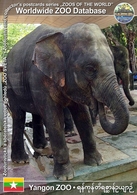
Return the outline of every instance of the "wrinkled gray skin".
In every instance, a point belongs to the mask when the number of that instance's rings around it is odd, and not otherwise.
[[[123,89],[126,96],[129,101],[129,105],[133,106],[135,102],[134,101],[130,93],[129,88],[129,57],[127,48],[121,45],[122,46],[112,46],[110,47],[114,57],[114,64],[115,70],[117,77],[121,79],[122,81]]]
[[[117,78],[117,80],[121,79],[122,80],[122,84],[124,92],[128,100],[129,100],[129,104],[130,106],[134,105],[135,102],[130,93],[129,86],[129,57],[127,48],[121,45],[117,46],[110,46],[110,48],[113,54],[114,58],[114,66]],[[96,123],[96,117],[98,113],[98,104],[96,100],[93,96],[92,104],[90,108],[90,112],[92,120],[93,125],[97,124]]]
[[[63,180],[72,179],[74,176],[74,172],[69,160],[69,155],[67,146],[65,141],[64,130],[63,107],[68,106],[82,141],[84,154],[84,163],[88,165],[96,164],[99,165],[101,161],[101,154],[97,151],[90,116],[86,106],[90,106],[92,96],[98,101],[100,120],[102,126],[105,131],[111,134],[121,134],[127,127],[129,119],[129,115],[128,110],[118,86],[113,63],[113,56],[105,37],[96,24],[89,24],[79,23],[65,29],[61,29],[55,28],[45,25],[40,26],[16,44],[10,52],[8,56],[8,95],[10,107],[12,112],[13,120],[12,149],[11,157],[14,162],[28,161],[28,156],[24,150],[23,135],[25,120],[25,113],[30,112],[33,116],[33,143],[36,148],[45,147],[46,143],[43,130],[42,121],[48,129],[52,149],[54,158],[54,168],[53,173],[56,178]],[[116,121],[113,124],[108,121],[105,115],[104,108],[104,104],[112,110]]]

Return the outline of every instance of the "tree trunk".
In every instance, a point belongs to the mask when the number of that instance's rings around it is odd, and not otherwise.
[[[130,69],[132,72],[133,74],[136,70],[136,61],[135,52],[134,43],[136,35],[136,33],[132,30],[128,28],[125,24],[120,24],[123,31],[124,32],[127,39],[127,48],[129,52],[129,65]]]
[[[136,61],[135,52],[134,43],[136,34],[131,30],[129,30],[128,33],[127,42],[127,46],[129,53],[129,60],[130,68],[133,74],[136,70]]]

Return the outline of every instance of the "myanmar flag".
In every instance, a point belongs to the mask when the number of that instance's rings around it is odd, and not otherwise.
[[[24,192],[24,178],[20,177],[7,177],[3,178],[3,192]]]

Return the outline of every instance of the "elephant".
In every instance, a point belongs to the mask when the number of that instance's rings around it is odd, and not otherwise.
[[[74,178],[74,171],[69,159],[69,154],[65,139],[64,126],[63,108],[68,107],[70,111],[82,142],[84,157],[84,163],[90,166],[93,164],[100,165],[102,157],[97,149],[91,120],[88,109],[93,96],[98,102],[100,121],[102,127],[108,134],[116,135],[121,133],[126,130],[129,120],[129,112],[123,96],[118,85],[113,62],[113,55],[104,35],[96,24],[76,23],[69,27],[65,28],[56,28],[45,24],[39,26],[33,31],[22,39],[12,48],[7,57],[7,67],[8,87],[7,94],[13,120],[13,128],[11,148],[11,158],[13,162],[28,162],[28,156],[24,150],[23,135],[25,120],[25,112],[31,112],[33,117],[32,123],[33,129],[33,144],[35,148],[45,147],[47,143],[44,134],[43,127],[43,123],[48,129],[49,136],[54,158],[54,164],[53,173],[54,177],[60,180],[68,180]],[[105,115],[104,104],[111,109],[115,119],[114,123],[110,122]]]
[[[72,133],[74,130],[74,126],[71,114],[68,108],[67,107],[63,109],[64,115],[64,129],[66,134],[70,133],[71,136],[72,134]]]
[[[131,106],[134,105],[135,102],[130,93],[129,88],[129,57],[127,48],[121,45],[117,46],[110,46],[112,52],[114,57],[114,64],[115,70],[117,77],[117,78],[122,80],[123,89],[126,96],[129,101],[129,105]]]
[[[129,105],[131,106],[134,105],[135,102],[130,93],[129,88],[129,59],[128,52],[127,48],[121,45],[112,46],[114,45],[109,45],[114,57],[114,67],[118,82],[119,84],[119,79],[121,79],[123,87],[124,92],[126,96],[129,101]],[[98,114],[98,104],[96,100],[93,96],[92,101],[92,103],[89,109],[90,111],[92,122],[93,125],[97,124],[96,123],[96,118]]]
[[[63,110],[64,116],[64,130],[66,135],[67,133],[69,137],[69,134],[71,136],[76,134],[72,132],[74,132],[74,125],[72,117],[70,112],[68,108],[66,106]],[[48,129],[46,128],[47,133],[48,133]]]

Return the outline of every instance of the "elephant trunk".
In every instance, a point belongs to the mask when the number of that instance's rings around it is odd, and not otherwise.
[[[126,76],[122,75],[122,79],[121,77],[122,81],[123,89],[125,94],[129,101],[129,105],[131,106],[134,105],[135,101],[134,103],[134,100],[131,95],[129,89],[129,74],[127,73],[128,76]]]
[[[111,77],[111,84],[103,84],[107,87],[105,91],[104,89],[105,94],[102,94],[104,100],[103,103],[100,103],[99,101],[99,116],[101,125],[104,130],[108,133],[112,135],[116,135],[121,133],[127,128],[129,120],[129,112],[126,104],[125,103],[124,98],[120,90],[115,78],[113,81]],[[114,116],[114,123],[112,123],[107,119],[104,108],[104,104],[111,110]]]

